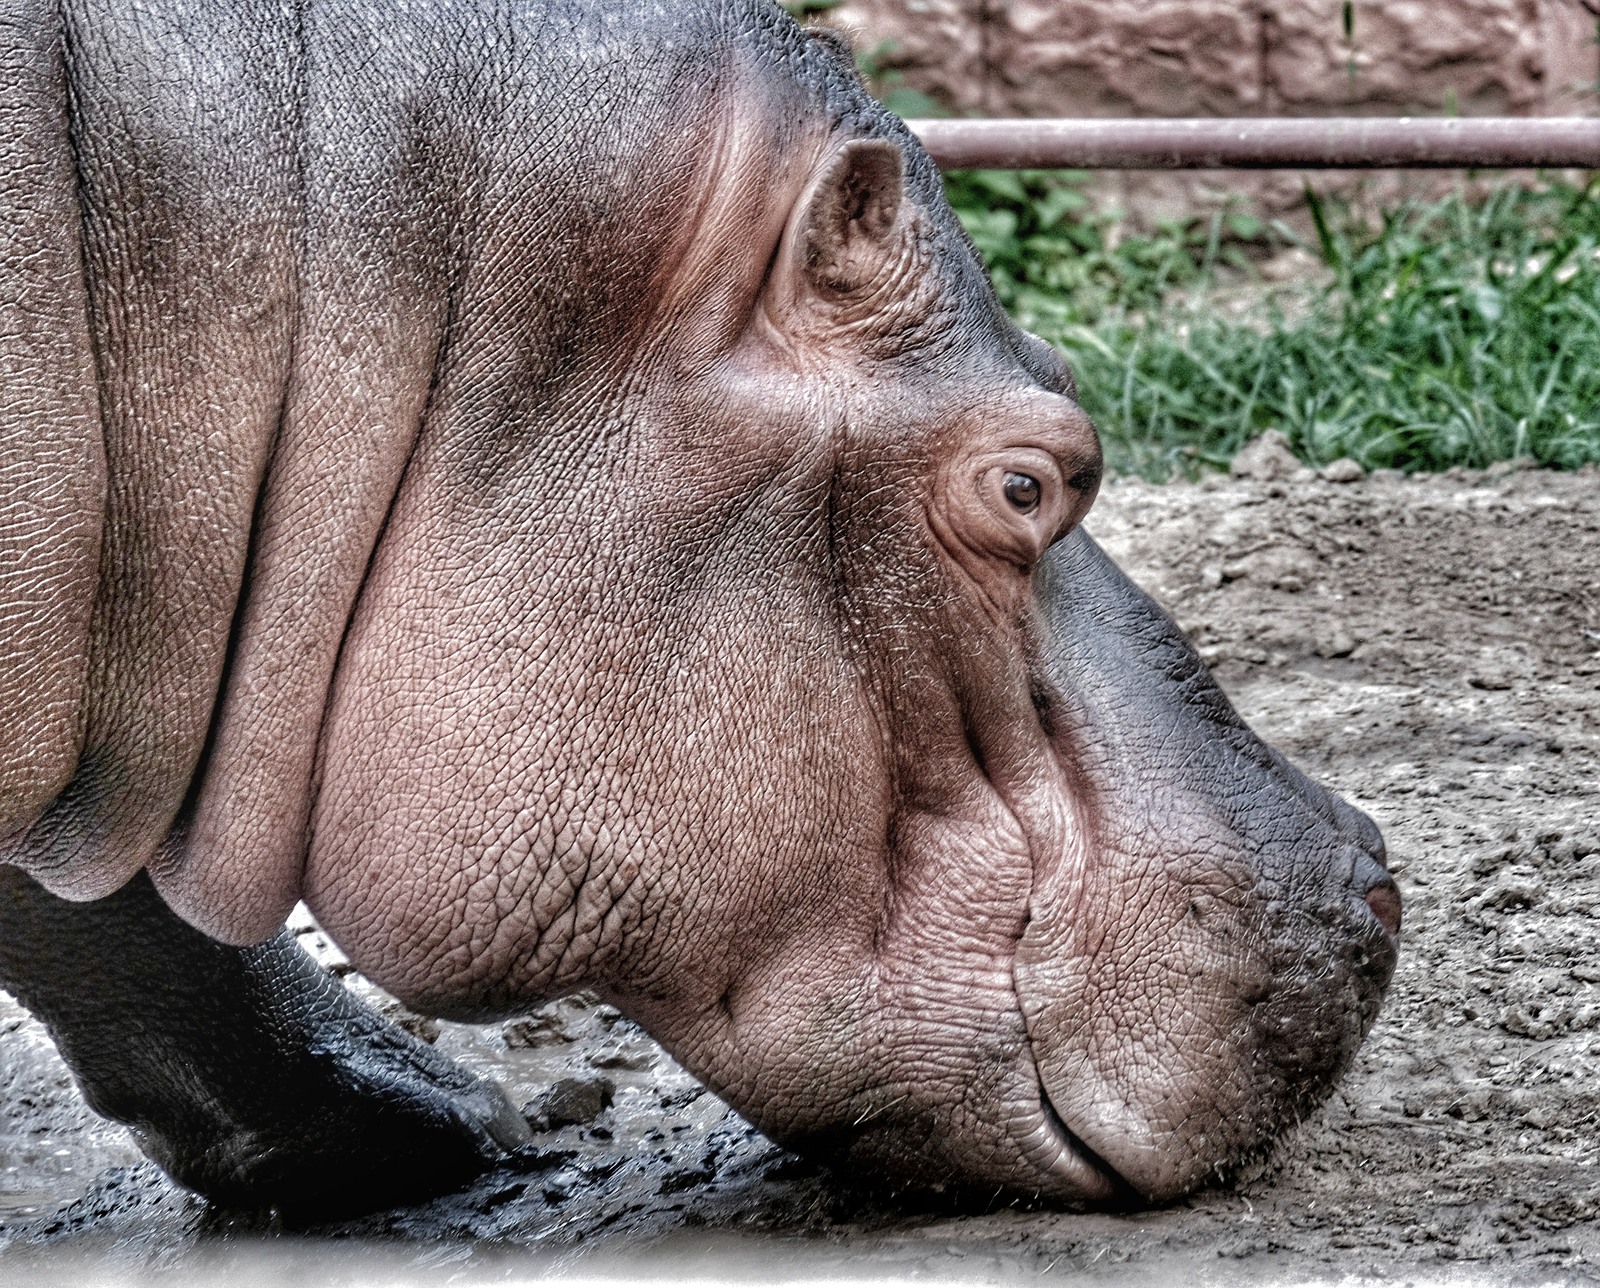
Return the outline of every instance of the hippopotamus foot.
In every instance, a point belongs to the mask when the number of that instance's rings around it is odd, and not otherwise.
[[[363,1005],[285,935],[244,950],[225,946],[191,928],[168,909],[142,874],[116,894],[88,904],[57,899],[15,868],[0,866],[0,982],[45,1023],[93,1109],[132,1128],[143,1150],[179,1183],[222,1205],[278,1208],[298,1218],[378,1208],[455,1189],[529,1140],[528,1127],[497,1085],[472,1075]]]

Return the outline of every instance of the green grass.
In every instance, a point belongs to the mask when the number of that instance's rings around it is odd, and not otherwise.
[[[1099,424],[1112,467],[1154,478],[1226,463],[1240,446],[1267,428],[1281,429],[1301,456],[1314,465],[1349,455],[1366,466],[1435,471],[1522,456],[1567,469],[1600,458],[1600,177],[1585,189],[1551,181],[1535,190],[1507,186],[1479,204],[1457,197],[1387,212],[1374,227],[1311,196],[1316,238],[1307,246],[1321,270],[1285,287],[1259,282],[1258,265],[1299,240],[1291,230],[1237,213],[1165,224],[1149,235],[1118,236],[1118,221],[1092,207],[1078,174],[973,172],[948,176],[951,199],[989,266],[1002,301],[1021,323],[1061,347],[1078,376],[1083,404]],[[1251,300],[1242,311],[1218,307],[1223,298]]]

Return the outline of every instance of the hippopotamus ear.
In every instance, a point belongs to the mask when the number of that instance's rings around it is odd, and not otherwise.
[[[871,283],[883,271],[898,230],[903,199],[903,157],[898,147],[888,141],[864,139],[848,142],[830,159],[810,193],[801,225],[800,248],[804,272],[814,285],[827,293],[852,293]]]

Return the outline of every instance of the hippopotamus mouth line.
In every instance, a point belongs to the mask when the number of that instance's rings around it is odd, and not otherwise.
[[[1142,1193],[1101,1155],[1068,1126],[1056,1110],[1035,1064],[1040,1106],[1046,1128],[1055,1136],[1058,1143],[1103,1180],[1110,1192],[1098,1205],[1109,1207],[1135,1206],[1144,1201]]]

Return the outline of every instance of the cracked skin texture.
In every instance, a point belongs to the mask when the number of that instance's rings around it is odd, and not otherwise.
[[[770,1135],[896,1180],[1087,1201],[1167,1198],[1229,1169],[1306,1112],[1354,1055],[1393,968],[1399,912],[1371,823],[1296,772],[1243,727],[1175,627],[1077,529],[1099,483],[1099,445],[1056,355],[1004,318],[918,144],[863,92],[842,49],[753,0],[644,13],[634,4],[310,4],[300,12],[166,4],[37,6],[25,93],[8,97],[6,145],[38,159],[12,200],[37,214],[9,273],[51,272],[44,339],[5,315],[28,401],[7,406],[0,451],[55,497],[76,458],[95,462],[57,567],[23,528],[0,530],[15,585],[57,588],[56,617],[15,592],[5,607],[49,639],[53,689],[7,657],[0,699],[39,732],[5,763],[6,858],[64,899],[100,899],[144,869],[170,908],[225,945],[266,940],[301,896],[365,974],[416,1007],[459,1019],[507,1015],[580,985],[600,990]]]

